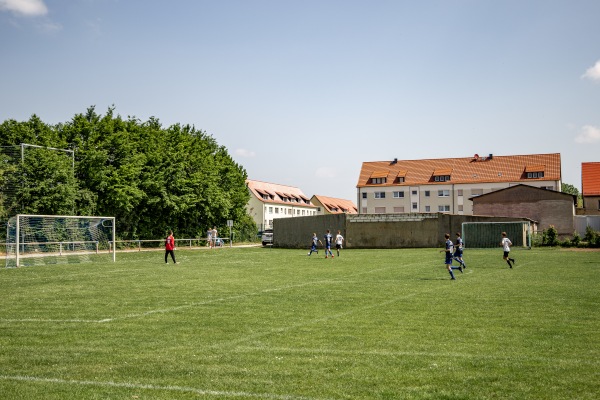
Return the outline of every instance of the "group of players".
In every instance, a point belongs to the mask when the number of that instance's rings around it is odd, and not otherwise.
[[[452,280],[456,280],[453,271],[457,269],[462,273],[467,267],[463,259],[463,251],[464,243],[459,232],[456,232],[456,240],[454,244],[450,239],[450,234],[446,233],[445,236],[445,250],[441,250],[445,252],[445,264],[448,270]],[[506,232],[501,232],[502,238],[500,245],[503,249],[504,253],[503,258],[508,264],[511,269],[515,263],[515,259],[509,257],[511,242],[507,236]],[[457,261],[460,264],[457,268],[452,265],[453,260]]]
[[[330,255],[332,259],[334,256],[331,250],[332,242],[334,239],[329,230],[327,230],[324,236],[324,241],[322,242],[318,237],[316,233],[313,233],[313,236],[311,240],[311,245],[310,250],[307,255],[310,256],[314,252],[318,253],[318,249],[317,247],[319,243],[324,246],[325,252],[325,259]],[[335,245],[338,258],[340,255],[340,251],[343,246],[344,238],[341,234],[341,232],[339,229],[335,238]]]

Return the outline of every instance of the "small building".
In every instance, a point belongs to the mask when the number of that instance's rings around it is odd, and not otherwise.
[[[246,208],[248,213],[253,219],[260,230],[269,229],[273,228],[273,220],[279,218],[287,218],[317,215],[317,207],[310,203],[310,199],[298,188],[291,186],[264,182],[247,179],[246,184],[251,196]]]
[[[319,215],[338,214],[344,213],[347,214],[357,214],[358,210],[356,206],[352,201],[348,200],[330,197],[319,195],[313,195],[311,199],[311,203],[316,206]]]
[[[600,215],[600,162],[584,162],[582,165],[582,183],[583,213],[586,215]]]
[[[473,215],[482,216],[525,218],[537,221],[538,229],[543,230],[548,229],[551,225],[555,227],[560,236],[571,236],[574,232],[574,220],[577,196],[569,194],[521,184],[478,196],[469,198],[473,204]]]

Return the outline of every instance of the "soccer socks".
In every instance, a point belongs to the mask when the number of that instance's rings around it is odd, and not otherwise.
[[[455,277],[451,269],[450,268],[449,272],[452,280],[455,280]]]
[[[513,267],[510,261],[510,259],[505,261],[507,261],[507,263],[512,270],[512,268]]]

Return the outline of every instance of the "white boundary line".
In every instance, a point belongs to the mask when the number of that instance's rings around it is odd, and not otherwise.
[[[103,381],[73,380],[54,378],[45,378],[29,376],[20,376],[0,375],[0,380],[5,380],[29,382],[44,383],[62,384],[82,386],[95,386],[132,389],[179,392],[185,392],[208,396],[221,396],[268,399],[279,400],[326,400],[302,396],[290,395],[281,395],[265,393],[255,393],[236,391],[217,391],[183,386],[161,385],[143,384],[123,382]]]

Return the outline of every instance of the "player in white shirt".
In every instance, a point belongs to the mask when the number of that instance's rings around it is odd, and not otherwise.
[[[341,231],[339,229],[338,231],[335,240],[336,247],[338,258],[340,255],[340,250],[344,247],[342,247],[344,239],[345,238],[341,235]]]
[[[507,235],[506,232],[502,232],[502,239],[499,246],[503,246],[504,254],[503,258],[508,264],[511,269],[513,268],[513,264],[514,264],[516,264],[515,259],[509,257],[510,249],[510,245],[511,247],[512,243],[508,237],[507,239]],[[513,263],[512,265],[511,262]]]

